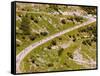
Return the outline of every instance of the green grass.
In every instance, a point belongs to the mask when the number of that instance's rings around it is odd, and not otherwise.
[[[95,62],[96,60],[96,41],[92,41],[92,39],[94,40],[96,39],[90,35],[94,35],[95,35],[95,31],[96,23],[92,23],[88,25],[77,29],[69,32],[53,39],[39,46],[31,51],[22,61],[20,65],[20,67],[21,71],[25,73],[28,72],[37,72],[56,71],[71,70],[75,70],[86,69],[91,68],[91,65],[85,64],[79,64],[76,60],[75,62],[73,54],[80,48],[81,48],[79,53],[83,56],[84,60],[88,60],[93,59]],[[67,15],[62,15],[64,14],[60,12],[73,12],[77,11],[82,12],[82,16],[84,14],[88,14],[88,11],[87,13],[81,9],[85,7],[80,7],[76,6],[76,7],[61,5],[44,5],[40,4],[40,6],[36,5],[34,6],[36,7],[29,5],[26,3],[24,4],[17,4],[16,15],[16,17],[19,19],[16,19],[16,39],[18,39],[16,42],[16,55],[17,55],[24,49],[30,45],[41,40],[53,35],[66,29],[68,29],[75,26],[83,23],[87,21],[88,19],[78,17],[75,15],[71,16]],[[28,33],[25,31],[23,31],[21,27],[22,23],[25,24],[23,18],[24,16],[28,21],[26,21],[26,26],[27,27],[28,27],[27,25],[29,25],[31,29],[29,30],[30,34],[31,35],[25,35],[25,33],[24,32]],[[85,34],[85,35],[89,35],[91,36],[85,37],[83,32],[79,32],[84,29],[87,30],[88,27],[94,27],[94,29],[90,31],[86,31]],[[42,32],[46,32],[48,34],[44,36],[40,33]],[[37,37],[33,40],[29,37],[31,36],[33,36]],[[61,46],[67,46],[69,47],[64,48]],[[55,13],[55,12],[60,14],[52,14]],[[54,47],[56,47],[55,49],[51,49]],[[83,43],[81,42],[85,42],[85,44]],[[26,30],[28,29],[25,28],[25,29]],[[34,31],[34,32],[31,31],[35,30]],[[76,20],[78,19],[79,21]],[[83,20],[80,20],[81,19]],[[69,46],[68,45],[69,43]]]
[[[16,55],[22,51],[23,49],[31,44],[44,38],[54,34],[65,29],[67,29],[76,25],[72,23],[74,22],[69,22],[65,24],[58,23],[60,22],[60,20],[61,16],[56,15],[58,16],[50,15],[43,14],[33,13],[28,13],[27,15],[31,22],[32,29],[36,29],[34,30],[38,31],[44,28],[44,27],[48,30],[49,34],[46,36],[45,37],[41,36],[40,37],[35,39],[35,40],[32,41],[27,39],[26,41],[26,39],[24,40],[22,39],[22,35],[18,34],[17,36],[16,34],[17,39],[21,40],[23,44],[15,49],[18,51],[16,51]],[[21,22],[22,21],[17,20],[16,26],[19,28],[20,28]],[[33,19],[32,21],[31,18],[36,19],[34,20],[39,20],[38,23],[34,23]],[[19,12],[17,14],[18,16],[23,13]],[[51,25],[48,21],[50,21],[51,19],[52,23]],[[70,16],[64,16],[64,18],[68,19],[66,18]],[[55,25],[56,25],[56,27],[52,26]],[[40,16],[40,21],[39,19]],[[16,30],[19,31],[21,30]],[[62,16],[63,18],[63,15]]]
[[[87,37],[84,37],[84,33],[79,31],[84,29],[87,30],[87,27],[94,27],[94,29],[90,31],[85,32],[85,35],[95,35],[95,31],[96,23],[92,23],[88,25],[77,29],[69,32],[53,39],[39,46],[31,51],[22,61],[20,67],[21,71],[25,73],[28,72],[37,72],[56,71],[71,70],[75,70],[86,69],[91,68],[91,65],[84,64],[80,64],[76,61],[74,61],[73,55],[75,51],[81,47],[80,53],[83,57],[83,58],[88,60],[93,59],[95,62],[96,60],[96,42],[97,41],[92,41],[93,38],[95,40],[95,38],[91,36]],[[16,19],[16,39],[18,39],[16,42],[16,55],[17,55],[24,49],[30,45],[41,40],[53,35],[66,29],[68,29],[75,26],[83,23],[87,21],[89,19],[81,18],[79,17],[74,14],[73,16],[65,15],[64,16],[62,12],[76,12],[74,11],[82,12],[82,16],[84,14],[88,14],[88,12],[86,11],[82,11],[85,9],[81,9],[85,7],[82,7],[74,6],[56,5],[49,5],[47,4],[43,5],[41,4],[33,6],[26,4],[28,3],[22,4],[18,4],[20,3],[16,4],[16,17],[19,19]],[[30,26],[29,30],[28,30],[25,28],[23,29],[27,31],[24,31],[21,27],[23,21],[24,26],[25,24],[23,18],[25,17],[26,19],[24,20],[28,20],[30,21],[26,21],[26,27]],[[44,36],[40,33],[42,32],[46,32],[48,34]],[[30,32],[30,35],[25,35],[25,33],[24,32],[28,33],[26,32]],[[64,44],[69,47],[64,48],[62,46]],[[31,37],[35,36],[36,37],[33,41]],[[57,48],[53,49],[51,49],[55,46]],[[55,12],[60,14],[52,14],[55,13]],[[89,42],[90,41],[91,45],[88,44]],[[86,44],[85,44],[81,42],[85,42]],[[34,29],[34,33],[33,31]],[[94,9],[93,10],[94,12]],[[69,46],[68,45],[69,43]],[[87,66],[89,67],[86,67]]]
[[[81,42],[85,39],[80,39],[78,40],[77,40],[71,44],[72,45],[62,51],[61,55],[59,57],[58,52],[59,48],[61,48],[60,45],[58,49],[51,49],[45,50],[43,49],[51,45],[51,41],[53,40],[47,42],[48,43],[43,44],[36,48],[27,55],[21,63],[21,65],[19,66],[25,66],[25,68],[20,67],[22,71],[24,72],[30,72],[30,71],[35,72],[40,72],[51,71],[55,71],[70,70],[74,70],[83,69],[87,69],[84,65],[80,65],[78,64],[74,61],[67,55],[68,53],[73,54],[74,51],[80,47],[81,44],[81,49],[82,47],[81,51],[80,51],[84,58],[88,59],[89,60],[89,58],[87,56],[87,55],[94,60],[96,60],[96,50],[94,51],[89,50],[94,47],[87,45],[87,46],[82,44]],[[58,43],[55,45],[59,45],[65,43],[67,40],[67,42],[73,38],[69,38],[68,34],[69,35],[75,35],[77,38],[77,33],[78,34],[79,34],[78,30],[83,29],[85,29],[87,27],[86,25],[85,27],[81,28],[78,29],[65,34],[53,39],[55,41]],[[35,67],[31,65],[32,63],[31,64],[29,60],[30,59],[32,59],[36,62],[34,63],[33,64],[35,65],[40,65],[38,66],[37,67],[36,69]],[[32,69],[29,71],[29,67],[31,66],[35,69]],[[48,67],[48,64],[52,64],[53,66]],[[88,25],[89,26],[93,27],[91,26],[94,24],[95,26],[95,23],[91,23],[93,24]],[[40,61],[38,60],[39,58],[43,60],[44,61]],[[78,37],[80,37],[83,35],[79,35]],[[62,40],[59,40],[59,38],[62,38]]]

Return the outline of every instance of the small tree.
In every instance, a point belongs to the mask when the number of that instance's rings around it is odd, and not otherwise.
[[[24,35],[30,35],[31,33],[31,27],[29,18],[27,16],[23,16],[20,28],[23,32]]]
[[[61,48],[58,50],[58,56],[60,56],[64,50],[65,49]]]

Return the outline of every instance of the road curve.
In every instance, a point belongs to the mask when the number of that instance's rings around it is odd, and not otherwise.
[[[70,28],[62,31],[53,35],[41,40],[30,45],[26,48],[21,51],[16,57],[16,71],[17,73],[21,73],[20,66],[21,61],[25,58],[24,57],[34,49],[40,45],[41,45],[59,36],[66,33],[74,30],[87,25],[96,21],[96,19],[95,19],[91,17],[92,18],[87,19],[89,20],[81,24]]]

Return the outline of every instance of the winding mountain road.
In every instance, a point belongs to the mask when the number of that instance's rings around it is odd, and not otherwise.
[[[70,28],[62,31],[53,35],[41,40],[30,45],[21,51],[16,57],[16,71],[17,73],[21,73],[20,66],[21,61],[23,60],[26,55],[27,57],[27,53],[28,55],[32,50],[41,45],[59,36],[61,36],[61,35],[69,32],[79,28],[82,27],[86,26],[87,25],[96,21],[96,19],[91,17],[90,17],[87,19],[89,20],[81,24]]]

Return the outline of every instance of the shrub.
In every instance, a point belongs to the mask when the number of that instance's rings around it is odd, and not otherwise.
[[[78,22],[83,22],[83,17],[77,16],[75,16],[75,20]]]
[[[32,39],[32,41],[36,39],[36,35],[30,35],[29,37],[31,41]]]
[[[68,52],[67,54],[72,60],[73,58],[73,57],[72,53]]]
[[[41,35],[45,36],[49,33],[46,32],[40,32]]]
[[[62,24],[66,24],[66,20],[64,19],[62,19],[61,22]]]
[[[58,56],[60,56],[64,50],[65,49],[61,48],[58,50]]]
[[[51,46],[46,47],[49,49],[51,49]]]
[[[56,41],[52,40],[51,44],[52,42],[52,45],[56,45]]]
[[[34,22],[37,23],[38,23],[38,20],[35,19]]]
[[[52,62],[51,64],[48,64],[48,67],[52,67],[53,66]]]

